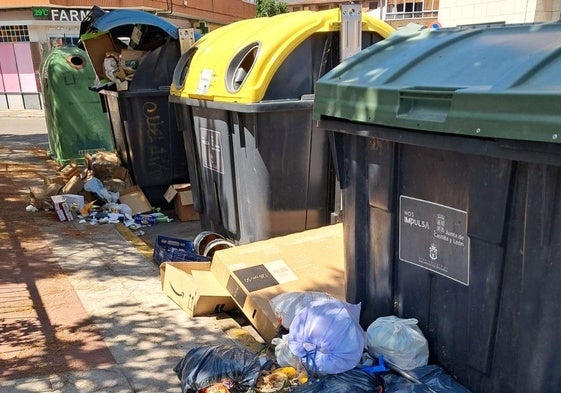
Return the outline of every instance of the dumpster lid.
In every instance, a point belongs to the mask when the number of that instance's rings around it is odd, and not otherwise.
[[[481,26],[422,31],[404,34],[397,33],[355,55],[326,74],[317,82],[314,106],[314,119],[331,117],[356,122],[418,130],[485,137],[560,143],[561,137],[561,83],[559,77],[561,70],[561,23],[544,23],[496,26]]]
[[[95,5],[81,23],[80,28],[80,37],[85,34],[97,31],[102,32],[111,32],[112,36],[117,37],[131,37],[135,26],[144,26],[143,34],[150,42],[159,41],[163,42],[168,37],[179,39],[178,27],[159,16],[144,11],[125,9],[118,9],[106,11]]]
[[[339,31],[341,23],[339,8],[322,11],[300,11],[272,16],[239,21],[219,28],[207,34],[197,42],[178,64],[176,71],[184,80],[174,82],[171,88],[171,94],[187,98],[244,103],[255,103],[263,99],[265,92],[275,73],[291,53],[303,42],[315,33],[322,32]],[[394,30],[391,26],[363,12],[362,17],[362,30],[378,33],[383,38],[389,36]]]

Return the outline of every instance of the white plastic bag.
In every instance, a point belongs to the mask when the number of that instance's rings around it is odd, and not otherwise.
[[[288,345],[292,354],[297,355],[309,373],[328,374],[334,374],[344,372],[356,367],[360,360],[364,349],[364,331],[359,324],[360,304],[355,305],[343,302],[335,299],[312,302],[296,315],[289,328]]]
[[[418,321],[414,318],[404,319],[392,315],[376,319],[368,328],[366,333],[367,349],[369,354],[375,357],[381,355],[400,369],[409,370],[422,366],[427,365],[429,353],[427,340],[417,325]]]
[[[333,299],[332,296],[324,292],[304,291],[306,292],[289,292],[280,294],[271,299],[270,302],[277,318],[285,329],[289,329],[290,325],[297,314],[311,302],[320,300]]]
[[[296,369],[301,369],[301,364],[300,359],[296,356],[292,354],[288,345],[288,335],[283,335],[282,338],[273,338],[271,342],[275,347],[275,358],[278,365],[282,367],[292,366]]]

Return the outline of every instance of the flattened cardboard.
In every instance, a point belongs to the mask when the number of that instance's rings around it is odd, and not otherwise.
[[[103,63],[107,52],[119,52],[121,49],[109,33],[90,36],[84,35],[81,38],[86,51],[92,65],[96,74],[100,80],[106,79]]]
[[[85,181],[79,176],[77,175],[73,175],[69,180],[63,187],[61,191],[62,191],[63,194],[76,194],[83,189]]]
[[[229,294],[217,281],[213,274],[207,270],[198,270],[198,263],[182,262],[167,262],[160,265],[160,269],[162,282],[162,288],[165,294],[192,317],[203,315],[207,315],[235,309],[237,306]]]
[[[325,292],[341,300],[345,300],[344,249],[342,223],[324,227],[217,251],[214,255],[211,266],[211,270],[220,284],[225,287],[248,319],[254,326],[259,334],[268,342],[276,336],[280,325],[270,304],[270,299],[281,293],[296,291],[318,291]]]
[[[143,213],[152,210],[152,207],[145,195],[139,186],[133,186],[123,190],[120,194],[119,199],[121,203],[128,205],[131,209],[133,214]]]

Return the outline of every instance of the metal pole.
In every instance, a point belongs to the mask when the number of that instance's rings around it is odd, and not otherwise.
[[[362,43],[362,9],[360,4],[349,4],[340,4],[341,19],[340,40],[340,59],[341,61],[361,51]]]

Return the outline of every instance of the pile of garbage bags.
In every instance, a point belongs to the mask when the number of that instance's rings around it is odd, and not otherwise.
[[[404,319],[392,315],[378,318],[364,331],[359,322],[361,304],[350,304],[320,292],[293,292],[280,295],[270,300],[273,310],[287,333],[272,340],[274,347],[274,360],[265,355],[259,356],[237,346],[203,346],[190,350],[174,369],[181,383],[183,393],[240,393],[244,392],[265,393],[344,393],[348,392],[407,393],[470,393],[437,365],[428,365],[429,355],[428,343],[414,318]]]

